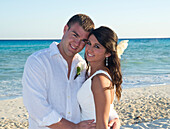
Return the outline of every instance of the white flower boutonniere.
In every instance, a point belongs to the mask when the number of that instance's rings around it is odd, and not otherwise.
[[[77,70],[76,74],[74,78],[74,80],[78,77],[83,69],[82,64],[81,66],[77,66]]]

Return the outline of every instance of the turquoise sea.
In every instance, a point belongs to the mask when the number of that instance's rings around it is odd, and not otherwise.
[[[129,40],[129,44],[123,55],[121,59],[121,63],[123,76],[123,85],[122,83],[123,88],[128,88],[139,87],[163,85],[170,84],[170,38],[155,38],[151,39],[125,39]],[[60,40],[0,40],[0,100],[14,98],[22,96],[22,88],[21,81],[24,65],[28,56],[38,50],[46,48],[54,41],[60,42]],[[80,53],[83,57],[84,50]],[[124,39],[118,40],[120,41]]]

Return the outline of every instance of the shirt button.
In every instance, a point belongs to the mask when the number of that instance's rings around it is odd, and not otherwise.
[[[70,96],[67,97],[70,98]]]
[[[70,114],[70,112],[67,113]]]

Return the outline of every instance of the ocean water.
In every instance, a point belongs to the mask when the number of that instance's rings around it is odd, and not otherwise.
[[[141,87],[148,86],[153,86],[170,84],[170,38],[162,38],[158,39],[128,39],[129,43],[128,47],[122,56],[121,61],[121,65],[123,77],[123,82],[122,87],[125,88]],[[24,65],[28,56],[37,51],[41,49],[48,48],[49,46],[54,40],[5,40],[0,40],[0,100],[14,98],[22,96],[22,87],[21,82]],[[83,58],[84,54],[84,50],[80,53]],[[56,41],[60,42],[60,40],[55,40]]]

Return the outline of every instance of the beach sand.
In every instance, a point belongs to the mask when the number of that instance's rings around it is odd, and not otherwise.
[[[15,98],[17,99],[1,100],[0,103],[0,129],[24,129],[28,128],[28,114],[26,109],[23,104],[23,99],[21,98]]]
[[[140,88],[123,89],[121,101],[119,102],[115,101],[115,108],[117,112],[119,115],[121,122],[121,129],[134,129],[132,128],[140,129],[151,128],[155,129],[155,128],[159,129],[164,128],[170,128],[170,104],[169,106],[170,98],[170,85],[165,85],[163,86],[148,87]],[[0,103],[0,129],[23,129],[28,128],[28,114],[23,104],[23,99],[21,98],[15,98],[17,99],[1,100]]]
[[[152,129],[159,128],[170,128],[170,85],[165,85],[163,86],[147,87],[139,88],[123,89],[121,101],[119,102],[115,102],[115,108],[117,112],[119,115],[121,122],[121,127],[122,129],[133,128],[141,129],[150,128],[154,128]]]

